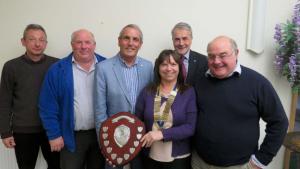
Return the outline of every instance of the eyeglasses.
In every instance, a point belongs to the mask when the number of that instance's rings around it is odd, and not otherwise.
[[[217,58],[221,60],[223,60],[231,56],[233,56],[231,55],[235,52],[233,51],[230,53],[226,52],[222,52],[218,54],[208,54],[208,60],[213,61],[217,59]]]

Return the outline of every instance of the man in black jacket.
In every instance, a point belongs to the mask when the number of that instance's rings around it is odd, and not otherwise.
[[[183,72],[184,77],[187,83],[191,85],[194,85],[195,81],[195,77],[202,73],[204,73],[207,69],[207,57],[190,49],[191,47],[193,37],[192,33],[192,29],[190,25],[186,23],[182,22],[176,24],[172,30],[172,35],[173,45],[176,51],[177,52],[182,56]]]
[[[173,44],[175,50],[181,57],[182,70],[185,81],[188,84],[194,86],[195,81],[199,75],[204,74],[207,69],[207,58],[206,56],[191,50],[192,41],[193,37],[192,30],[191,26],[188,24],[183,22],[179,22],[173,27],[172,32],[171,31]],[[189,159],[192,161],[192,166],[189,167],[195,166],[194,163],[198,163],[193,159],[195,159],[194,155],[192,156],[193,160]],[[194,151],[193,154],[197,154]]]

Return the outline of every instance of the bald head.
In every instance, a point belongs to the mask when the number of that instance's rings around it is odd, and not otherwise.
[[[216,45],[219,46],[221,44],[229,44],[231,48],[235,53],[236,55],[238,51],[238,48],[236,42],[231,38],[227,36],[222,35],[220,36],[219,36],[213,39],[213,40],[208,43],[207,48],[207,52],[208,52],[210,48]]]

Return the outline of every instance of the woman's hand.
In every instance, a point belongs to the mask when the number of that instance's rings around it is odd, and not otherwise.
[[[151,131],[149,132],[143,136],[141,140],[143,144],[141,145],[144,147],[152,147],[150,146],[154,143],[152,142],[158,141],[163,139],[163,135],[161,131]]]

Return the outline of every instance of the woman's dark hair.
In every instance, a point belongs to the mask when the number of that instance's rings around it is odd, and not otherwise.
[[[177,79],[177,83],[178,91],[181,93],[189,87],[185,84],[182,72],[182,69],[181,58],[179,54],[173,50],[167,49],[165,49],[160,53],[158,57],[155,61],[154,70],[154,78],[153,83],[148,86],[148,90],[152,91],[150,92],[155,92],[157,91],[157,87],[160,85],[161,81],[161,77],[159,73],[159,66],[166,60],[170,61],[170,57],[172,57],[179,66],[179,73]]]

